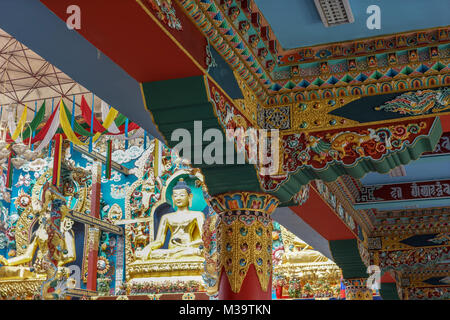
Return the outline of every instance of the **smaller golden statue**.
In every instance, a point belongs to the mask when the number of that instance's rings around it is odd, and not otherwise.
[[[292,290],[298,287],[304,297],[328,298],[337,295],[336,287],[337,289],[340,282],[341,272],[337,265],[319,252],[314,250],[312,247],[297,237],[282,226],[280,226],[283,244],[285,251],[281,259],[281,263],[275,266],[274,272],[284,278],[291,286],[291,293],[284,292],[283,296],[294,294],[295,297],[297,293]]]
[[[292,244],[293,246],[292,250],[286,250],[282,258],[282,263],[316,263],[331,262],[329,259],[317,251],[313,250],[313,248],[298,238],[293,240]]]
[[[176,212],[165,214],[161,219],[155,240],[140,250],[137,250],[135,254],[137,261],[148,261],[161,259],[190,260],[196,257],[203,259],[202,253],[199,246],[203,244],[202,237],[202,229],[204,221],[204,213],[202,212],[189,210],[193,195],[189,186],[181,178],[173,189],[173,195],[172,197],[173,203],[177,208]],[[169,241],[168,249],[160,249],[164,244],[169,229],[171,234]]]

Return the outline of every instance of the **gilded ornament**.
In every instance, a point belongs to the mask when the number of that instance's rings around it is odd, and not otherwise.
[[[34,201],[33,206],[34,212],[39,220],[39,226],[31,243],[22,246],[23,251],[13,258],[7,259],[0,255],[0,262],[3,266],[0,269],[0,288],[4,283],[6,287],[9,280],[29,280],[36,279],[43,280],[41,288],[41,295],[43,299],[49,299],[60,298],[65,292],[65,281],[69,274],[64,265],[75,260],[76,256],[74,234],[71,230],[73,223],[66,216],[68,211],[65,205],[65,199],[56,191],[52,190],[48,183],[43,188],[41,203]],[[61,221],[60,227],[54,223],[55,220]],[[33,263],[32,268],[26,265],[31,262]],[[24,228],[24,224],[18,226]],[[21,222],[26,223],[26,219]]]
[[[270,215],[278,204],[278,200],[274,196],[248,192],[241,193],[232,193],[219,195],[210,199],[211,206],[219,215],[218,235],[217,236],[219,256],[219,262],[218,271],[227,273],[227,277],[233,292],[239,292],[245,277],[251,265],[254,265],[260,284],[262,290],[266,292],[269,288],[269,280],[271,275],[272,263],[271,255],[272,253],[272,224]],[[261,250],[267,246],[268,250]]]

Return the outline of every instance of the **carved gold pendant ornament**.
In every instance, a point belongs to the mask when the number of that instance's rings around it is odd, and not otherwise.
[[[262,290],[266,292],[270,289],[269,283],[271,278],[272,266],[272,221],[270,215],[277,206],[279,201],[275,197],[263,194],[246,192],[238,193],[222,194],[211,199],[211,205],[218,214],[219,223],[217,239],[218,239],[219,265],[220,272],[225,272],[228,278],[232,291],[236,293],[240,292],[241,287],[251,265],[255,268],[260,284]]]

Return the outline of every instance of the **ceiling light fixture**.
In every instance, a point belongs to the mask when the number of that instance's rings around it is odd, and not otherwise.
[[[323,23],[327,27],[332,26],[349,23],[353,23],[354,19],[352,11],[348,0],[314,0],[315,4],[320,16]]]

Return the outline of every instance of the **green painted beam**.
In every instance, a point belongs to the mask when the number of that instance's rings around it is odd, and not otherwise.
[[[357,239],[350,239],[348,240],[335,240],[329,241],[330,250],[333,257],[334,262],[342,269],[344,279],[363,278],[367,278],[368,276],[366,267],[361,259],[358,248]]]
[[[145,104],[167,145],[171,148],[177,145],[178,141],[171,141],[172,134],[176,129],[184,128],[190,132],[191,139],[195,138],[194,121],[202,121],[202,134],[208,129],[214,128],[223,132],[222,126],[216,116],[214,107],[209,100],[204,76],[197,76],[182,79],[176,79],[142,84],[142,88]],[[281,184],[279,188],[269,193],[277,197],[283,205],[288,205],[293,195],[299,191],[300,187],[312,180],[318,179],[326,181],[333,181],[344,174],[359,179],[369,172],[387,173],[392,169],[400,165],[404,165],[419,158],[422,153],[433,150],[438,142],[442,133],[442,129],[439,118],[437,117],[429,136],[421,136],[417,138],[413,145],[406,145],[399,151],[389,153],[380,160],[374,160],[368,157],[359,159],[352,165],[344,165],[339,162],[330,162],[323,170],[315,170],[309,167],[303,167],[296,172],[290,174],[287,180]],[[201,146],[191,146],[191,162],[203,172],[210,194],[214,195],[226,192],[243,191],[265,192],[261,187],[255,165],[247,164],[235,164],[227,165],[223,154],[222,164],[209,165],[202,163],[193,163],[194,147],[203,151],[205,146],[210,145],[200,137],[197,141],[201,141]],[[223,141],[223,150],[226,150],[225,141]]]
[[[288,202],[295,193],[299,190],[300,186],[308,183],[309,181],[317,179],[329,182],[334,181],[340,176],[345,175],[349,175],[357,179],[361,178],[365,175],[370,172],[387,173],[391,170],[400,165],[405,165],[417,159],[425,152],[433,151],[438,143],[443,132],[440,120],[437,116],[434,122],[430,132],[428,136],[419,136],[412,145],[406,145],[399,151],[389,153],[379,160],[374,160],[368,157],[362,158],[357,160],[354,165],[350,166],[344,165],[339,162],[333,162],[328,164],[324,170],[315,170],[309,167],[300,168],[296,173],[291,173],[287,181],[282,184],[276,192],[270,192],[274,195],[283,203]]]
[[[208,98],[204,77],[198,76],[182,79],[178,79],[147,83],[142,84],[142,89],[147,108],[152,115],[155,123],[161,133],[165,138],[167,145],[172,148],[177,145],[179,141],[171,141],[172,132],[181,128],[189,131],[194,140],[194,121],[202,121],[202,135],[205,130],[212,128],[217,129],[223,132],[222,128],[214,112],[214,108]],[[191,147],[191,161],[195,167],[200,168],[205,178],[205,182],[211,195],[215,195],[227,192],[238,191],[261,191],[256,169],[253,165],[247,164],[198,164],[193,163],[194,145]],[[202,142],[202,150],[211,142]],[[223,150],[226,150],[226,144],[223,140]],[[226,163],[225,154],[221,162]],[[235,154],[233,163],[237,163]]]
[[[380,294],[383,300],[400,300],[399,296],[398,295],[397,287],[396,283],[381,283]]]

